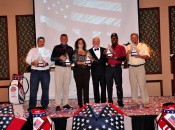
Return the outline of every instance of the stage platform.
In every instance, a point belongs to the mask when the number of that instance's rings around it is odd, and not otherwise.
[[[171,97],[173,96],[169,97],[150,97],[150,101],[149,108],[146,108],[141,105],[139,106],[132,106],[131,103],[132,102],[131,98],[124,98],[124,108],[120,108],[124,113],[132,118],[132,124],[133,130],[154,130],[154,120],[159,113],[161,112],[163,104],[169,102],[175,102],[175,97]],[[73,99],[70,100],[70,105],[74,106],[74,109],[72,110],[67,110],[61,109],[61,111],[57,112],[55,110],[56,105],[55,104],[54,100],[50,100],[50,102],[49,106],[47,110],[47,115],[49,115],[54,122],[55,124],[56,130],[65,130],[66,128],[66,126],[67,118],[71,117],[74,113],[76,111],[79,109],[77,104],[77,100]],[[28,101],[26,101],[24,105],[25,115],[26,119],[28,117],[28,113],[27,111],[28,105]],[[31,130],[31,125],[28,121],[23,128],[25,130]],[[117,99],[114,99],[114,106],[115,104],[118,108],[117,103]],[[90,99],[90,103],[92,103],[95,101],[92,99]],[[40,106],[40,102],[38,101],[37,105]]]

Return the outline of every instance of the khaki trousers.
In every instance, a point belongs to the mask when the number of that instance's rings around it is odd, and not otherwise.
[[[62,104],[63,106],[67,104],[68,104],[68,103],[69,87],[71,79],[71,67],[67,67],[57,66],[55,68],[55,102],[57,106],[61,106],[61,98],[62,96],[63,100]]]
[[[143,104],[145,104],[149,102],[149,98],[148,93],[146,86],[146,81],[145,70],[144,65],[136,67],[129,66],[129,76],[131,88],[131,93],[133,101],[137,103],[139,102],[138,97],[138,87],[140,88],[141,100]]]

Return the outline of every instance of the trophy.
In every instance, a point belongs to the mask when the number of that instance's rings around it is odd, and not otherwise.
[[[91,54],[88,52],[87,51],[85,63],[86,64],[89,66],[91,66],[93,58]]]
[[[66,52],[66,60],[64,61],[66,65],[66,66],[70,66],[71,64],[69,58],[69,56]]]
[[[138,54],[137,49],[134,44],[133,46],[132,44],[131,48],[132,48],[131,52],[131,56],[137,56]]]
[[[113,56],[113,52],[114,52],[112,48],[111,48],[109,44],[108,46],[106,54],[108,58],[109,56],[109,58]]]
[[[40,53],[37,59],[37,67],[44,67],[45,62],[44,61],[41,55]]]

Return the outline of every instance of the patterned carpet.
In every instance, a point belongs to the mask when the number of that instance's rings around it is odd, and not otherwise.
[[[124,98],[124,108],[121,108],[122,111],[129,116],[144,115],[157,115],[161,112],[163,104],[169,102],[175,102],[175,97],[150,97],[150,102],[149,106],[151,107],[147,108],[143,107],[143,105],[137,106],[130,105],[132,101],[131,98]],[[79,109],[77,104],[77,100],[73,99],[69,100],[70,104],[75,108],[72,110],[65,110],[61,109],[61,111],[57,112],[55,110],[56,105],[55,104],[54,100],[50,100],[50,102],[49,106],[47,110],[47,116],[48,114],[51,118],[66,117],[71,117],[74,113],[76,111]],[[28,101],[26,101],[24,105],[24,109],[26,114],[26,118],[28,115],[27,109],[28,107]],[[118,108],[117,103],[117,99],[114,99],[114,106],[115,104]],[[92,99],[90,99],[90,103],[92,103],[95,101]],[[37,106],[40,106],[40,101],[38,101]]]

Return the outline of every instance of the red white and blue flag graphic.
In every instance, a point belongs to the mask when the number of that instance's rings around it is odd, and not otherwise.
[[[4,104],[1,104],[0,107],[0,130],[21,130],[21,129],[25,123],[26,121],[26,119],[22,116],[24,115],[23,111],[24,111],[21,105]]]
[[[17,130],[21,130],[21,129],[25,123],[26,121],[26,120],[15,117],[9,116],[0,116],[0,130],[15,130],[13,129]]]
[[[9,105],[7,106],[0,106],[0,115],[4,115],[9,114],[13,115],[14,113],[13,109],[13,105]]]
[[[75,113],[73,118],[72,119],[72,125],[70,129],[69,121],[70,123],[69,119],[67,123],[68,124],[67,129],[67,130],[72,129],[73,130],[127,130],[128,126],[125,125],[125,114],[120,110],[118,108],[111,104],[95,104],[91,105],[86,105]],[[130,124],[131,124],[131,120],[128,118],[127,119],[127,123]],[[128,127],[132,130],[132,126],[131,125]]]
[[[45,11],[39,9],[35,12],[42,11],[44,11],[38,14],[41,14],[39,20],[40,18],[40,23],[44,23],[49,27],[59,31],[69,32],[70,31],[67,31],[71,29],[73,33],[79,37],[80,37],[82,33],[85,33],[90,34],[92,31],[93,35],[99,35],[103,33],[107,34],[105,27],[109,30],[113,30],[113,28],[114,28],[118,29],[121,25],[122,19],[121,11],[122,13],[122,0],[110,0],[106,1],[96,0],[72,0],[71,2],[66,0],[51,0],[53,1],[45,0],[40,0],[40,2],[44,7]],[[88,26],[92,29],[91,32],[86,32],[88,30],[83,30],[83,29],[84,24],[89,25],[91,26]],[[102,28],[103,26],[104,30],[102,32]],[[103,10],[103,13],[100,12]],[[38,16],[35,18],[38,19]],[[67,24],[71,22],[71,24]]]
[[[163,108],[162,113],[160,113],[157,117],[155,121],[156,125],[156,130],[174,130],[175,128],[175,104],[170,103],[170,104],[168,103],[166,104],[164,104]]]

